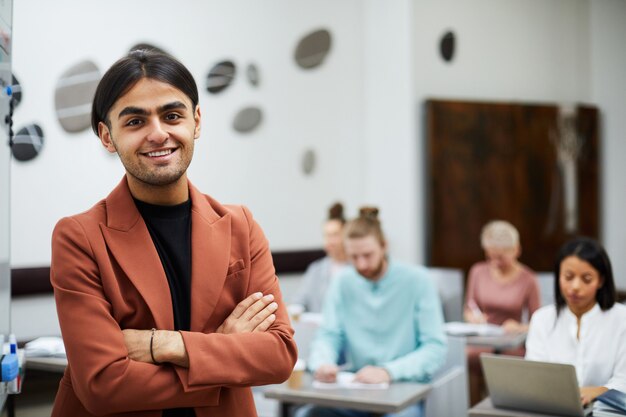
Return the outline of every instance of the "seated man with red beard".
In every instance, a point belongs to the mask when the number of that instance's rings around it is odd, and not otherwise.
[[[318,381],[335,382],[339,368],[337,364],[341,352],[345,352],[356,381],[364,383],[379,383],[399,381],[428,382],[445,360],[446,345],[441,304],[434,284],[430,281],[426,269],[390,260],[386,253],[386,243],[378,217],[378,208],[361,208],[359,217],[345,225],[344,238],[347,255],[353,266],[336,278],[331,285],[323,309],[323,323],[313,343],[309,366]],[[364,416],[369,414],[361,411],[313,407],[298,415],[317,416]],[[421,416],[423,412],[421,404],[417,404],[391,416]]]

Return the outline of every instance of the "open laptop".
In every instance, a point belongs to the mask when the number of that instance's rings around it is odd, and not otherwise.
[[[480,358],[489,394],[492,402],[495,407],[535,412],[543,414],[577,417],[589,416],[592,411],[592,405],[582,408],[576,373],[573,365],[524,360],[523,358],[510,356],[486,354],[482,353]]]

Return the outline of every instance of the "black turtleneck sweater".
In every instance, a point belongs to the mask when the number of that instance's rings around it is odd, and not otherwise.
[[[136,205],[146,224],[163,266],[169,285],[173,309],[175,330],[190,330],[191,302],[191,201],[173,206],[165,206],[149,204],[135,199]],[[191,408],[164,410],[163,417],[195,417],[195,411]]]

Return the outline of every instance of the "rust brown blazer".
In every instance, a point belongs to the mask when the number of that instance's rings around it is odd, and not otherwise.
[[[200,192],[190,184],[192,237],[191,332],[181,332],[189,357],[189,368],[144,363],[129,360],[121,329],[174,329],[173,312],[169,288],[164,270],[147,228],[135,205],[125,178],[108,197],[86,212],[60,220],[53,233],[51,273],[60,324],[69,364],[60,383],[52,416],[77,417],[98,415],[141,416],[161,416],[163,408],[194,407],[198,416],[257,416],[250,386],[282,382],[288,378],[297,357],[297,351],[266,238],[248,210],[239,206],[224,206]],[[257,291],[274,294],[279,307],[276,320],[267,332],[226,335],[213,333],[242,299]]]

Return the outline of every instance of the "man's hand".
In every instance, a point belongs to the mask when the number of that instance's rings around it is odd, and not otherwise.
[[[218,328],[215,332],[224,334],[258,332],[263,332],[269,329],[269,328],[276,318],[274,313],[278,307],[277,302],[272,302],[274,298],[272,294],[268,294],[264,296],[259,292],[251,295],[239,303],[232,312]]]
[[[580,390],[581,401],[583,406],[587,405],[597,397],[607,391],[608,391],[608,388],[601,386],[597,386],[595,387],[581,387]]]
[[[152,330],[123,329],[122,331],[127,349],[129,359],[140,362],[153,363],[152,357],[159,363],[170,363],[178,366],[189,367],[188,355],[181,334],[177,331],[158,330],[154,332],[152,343],[152,356],[150,350],[150,339],[152,336]]]
[[[152,363],[149,347],[150,345],[151,330],[124,329],[122,332],[124,337],[124,341],[128,351],[128,357],[132,360],[141,362]]]
[[[373,366],[365,366],[360,370],[356,373],[354,381],[369,384],[387,383],[391,382],[391,376],[385,368]]]
[[[315,372],[314,376],[316,380],[323,382],[330,383],[336,382],[338,370],[339,370],[338,366],[333,364],[326,364],[320,366]]]

